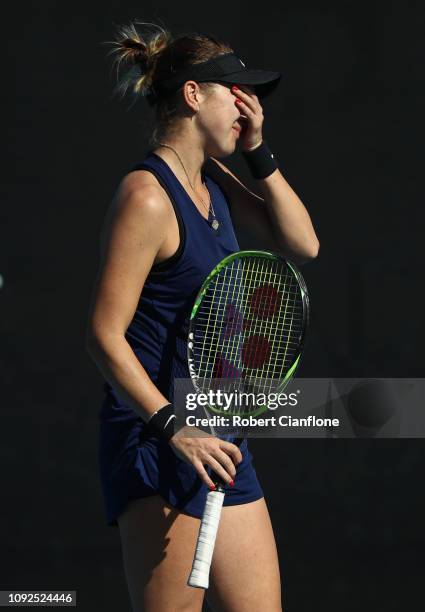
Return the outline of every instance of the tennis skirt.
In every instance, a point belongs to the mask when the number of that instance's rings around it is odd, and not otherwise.
[[[178,457],[167,442],[162,441],[149,433],[142,419],[133,411],[117,405],[111,396],[106,394],[100,415],[99,446],[99,462],[100,476],[105,508],[107,526],[118,526],[117,518],[125,509],[128,503],[133,500],[159,494],[173,507],[193,517],[201,518],[209,489],[193,466]],[[227,506],[243,504],[257,500],[264,496],[253,465],[253,458],[245,438],[240,447],[243,459],[236,467],[235,487],[227,487],[223,505]],[[211,468],[207,468],[208,472],[211,476]]]

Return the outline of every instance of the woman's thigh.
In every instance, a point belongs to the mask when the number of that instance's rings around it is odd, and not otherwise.
[[[204,595],[204,590],[187,586],[187,580],[191,569],[200,520],[180,512],[171,506],[159,494],[130,502],[125,511],[116,519],[119,525],[125,573],[134,612],[201,612]]]
[[[207,593],[207,600],[215,612],[281,612],[281,588],[278,556],[272,527],[265,499],[262,498],[256,501],[244,504],[223,507],[215,546],[210,575],[210,587]]]

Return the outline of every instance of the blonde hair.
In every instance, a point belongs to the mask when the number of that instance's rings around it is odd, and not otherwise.
[[[130,91],[135,101],[141,96],[145,97],[149,105],[156,107],[156,125],[149,144],[156,144],[158,140],[172,125],[179,112],[180,89],[166,96],[159,95],[155,90],[155,84],[170,75],[171,71],[183,69],[233,51],[230,45],[209,34],[189,33],[174,37],[167,29],[157,24],[135,20],[129,24],[117,26],[115,40],[104,42],[113,46],[109,54],[115,54],[113,65],[117,71],[117,85],[114,91],[123,97]],[[131,67],[120,77],[121,64]],[[198,83],[202,89],[208,89],[211,83]]]

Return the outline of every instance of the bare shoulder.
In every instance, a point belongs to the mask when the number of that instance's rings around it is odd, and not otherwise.
[[[132,172],[123,177],[116,190],[105,216],[100,237],[101,251],[104,252],[113,234],[121,234],[123,239],[132,240],[136,242],[152,243],[158,249],[165,239],[172,220],[172,209],[167,195],[153,175],[147,171],[141,170]]]
[[[145,170],[137,170],[129,173],[123,177],[118,187],[114,197],[114,203],[116,207],[131,206],[143,209],[144,213],[158,215],[163,218],[167,216],[170,212],[169,199],[163,188],[159,183],[155,176],[150,172]]]

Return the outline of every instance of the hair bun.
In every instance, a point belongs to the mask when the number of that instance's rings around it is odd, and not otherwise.
[[[116,54],[115,62],[118,73],[121,62],[134,65],[123,77],[117,88],[124,95],[130,86],[134,93],[144,95],[150,91],[158,58],[172,39],[170,32],[155,24],[137,21],[128,25],[119,26],[116,32],[116,39],[110,43],[115,47],[110,52]],[[146,31],[142,34],[136,27],[136,23],[142,25]],[[154,31],[146,26],[155,26]]]
[[[136,63],[142,63],[146,64],[148,59],[148,47],[143,41],[132,38],[125,38],[120,41],[121,50],[119,51],[123,59],[129,62]]]

